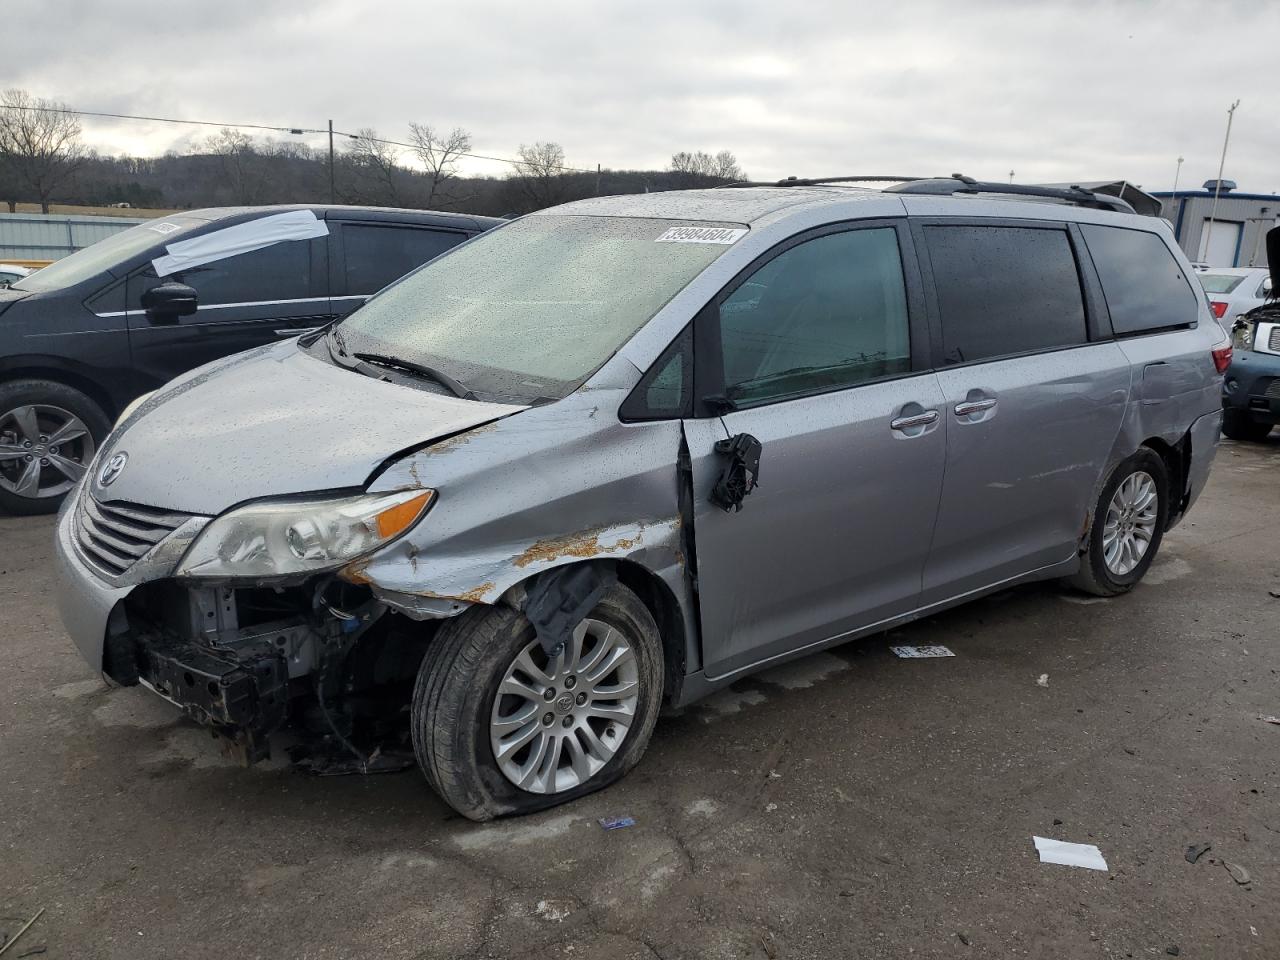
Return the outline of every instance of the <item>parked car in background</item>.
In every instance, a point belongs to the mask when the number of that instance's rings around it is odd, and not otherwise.
[[[1236,346],[1231,364],[1224,379],[1222,398],[1224,408],[1222,433],[1231,439],[1257,442],[1266,439],[1280,419],[1280,300],[1269,298],[1237,319],[1233,333]],[[1280,227],[1270,229],[1266,237],[1268,260],[1268,293],[1275,289],[1276,280],[1280,278]]]
[[[69,633],[89,664],[122,684],[145,683],[258,760],[281,723],[314,721],[361,771],[386,761],[376,730],[406,718],[422,772],[451,807],[476,820],[546,808],[608,785],[640,761],[663,701],[683,706],[760,668],[918,618],[1015,583],[1063,577],[1099,596],[1123,594],[1144,576],[1166,532],[1193,505],[1207,478],[1219,434],[1221,373],[1231,352],[1164,220],[1135,215],[1125,202],[1079,189],[1034,191],[1049,202],[985,197],[1018,189],[944,178],[881,192],[811,183],[598,198],[541,211],[491,232],[399,281],[331,329],[204,366],[152,395],[118,425],[57,524],[58,604]]]
[[[33,272],[31,269],[17,264],[0,263],[0,289],[7,288],[16,282],[26,277]]]
[[[111,236],[21,278],[0,293],[0,510],[21,513],[52,512],[81,475],[116,418],[132,400],[196,366],[249,348],[294,337],[345,316],[388,283],[500,221],[490,218],[420,211],[336,206],[201,209],[154,220]]]
[[[1268,268],[1212,268],[1196,274],[1210,301],[1211,310],[1221,326],[1230,334],[1234,324],[1239,317],[1263,303],[1270,293],[1272,284]]]

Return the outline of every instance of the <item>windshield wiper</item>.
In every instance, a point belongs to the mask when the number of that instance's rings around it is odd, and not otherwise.
[[[374,365],[402,370],[426,379],[432,380],[446,387],[457,397],[468,400],[477,400],[476,395],[461,383],[442,371],[427,365],[401,359],[396,357],[365,353],[355,353],[355,358]]]

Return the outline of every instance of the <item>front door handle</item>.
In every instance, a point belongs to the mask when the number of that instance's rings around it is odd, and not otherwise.
[[[320,329],[319,325],[310,327],[284,328],[277,328],[273,331],[274,335],[281,338],[294,337],[314,332]]]
[[[954,407],[954,411],[957,416],[965,416],[984,411],[993,408],[997,403],[996,398],[986,398],[986,399],[966,401],[958,404]]]
[[[899,417],[890,422],[890,428],[894,431],[926,426],[935,422],[938,418],[938,410],[927,410],[920,413]]]

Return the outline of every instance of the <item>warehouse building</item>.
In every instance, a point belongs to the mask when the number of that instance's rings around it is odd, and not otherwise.
[[[1234,181],[1222,180],[1215,212],[1214,207],[1216,180],[1208,180],[1201,190],[1153,193],[1161,202],[1161,215],[1172,224],[1179,245],[1192,261],[1215,267],[1266,266],[1265,233],[1280,222],[1280,196],[1239,192]]]

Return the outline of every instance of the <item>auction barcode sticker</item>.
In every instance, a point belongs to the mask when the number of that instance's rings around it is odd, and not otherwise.
[[[682,226],[671,228],[657,238],[654,242],[689,243],[732,244],[748,233],[748,228],[732,228]]]

